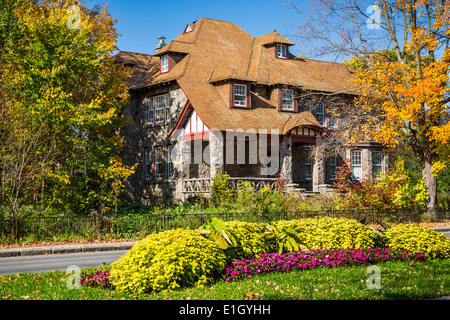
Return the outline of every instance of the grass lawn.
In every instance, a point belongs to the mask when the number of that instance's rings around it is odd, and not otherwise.
[[[87,287],[82,285],[80,289],[69,289],[67,285],[68,275],[64,272],[55,271],[47,273],[35,273],[0,276],[0,300],[38,300],[42,299],[55,300],[131,300],[266,300],[328,300],[421,299],[450,295],[450,258],[430,260],[419,262],[390,261],[379,264],[381,278],[380,289],[368,289],[366,282],[373,274],[367,272],[367,266],[345,267],[328,268],[324,267],[308,270],[285,273],[277,273],[255,276],[248,279],[232,282],[219,281],[208,286],[182,289],[168,293],[155,293],[136,296],[117,292],[113,290]]]

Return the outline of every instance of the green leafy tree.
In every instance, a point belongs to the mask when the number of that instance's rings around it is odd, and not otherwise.
[[[1,75],[4,99],[2,113],[10,120],[0,131],[6,132],[8,142],[2,145],[2,170],[10,179],[4,179],[5,198],[10,199],[14,196],[29,201],[33,199],[41,205],[67,207],[76,212],[87,212],[89,208],[107,207],[112,198],[107,195],[116,194],[115,186],[111,183],[105,188],[104,182],[113,176],[120,179],[129,174],[128,168],[122,165],[120,158],[122,142],[117,130],[125,124],[121,112],[128,99],[128,91],[123,80],[130,74],[123,66],[115,64],[112,55],[116,48],[117,35],[114,25],[116,21],[110,14],[107,6],[95,6],[91,9],[71,1],[59,0],[25,1],[13,11],[12,23],[9,27],[15,36],[4,39],[3,63]],[[12,170],[13,165],[23,158],[29,159],[22,166],[22,170]],[[26,177],[17,189],[12,182],[16,180],[18,172]],[[126,170],[118,174],[118,167],[122,167]]]

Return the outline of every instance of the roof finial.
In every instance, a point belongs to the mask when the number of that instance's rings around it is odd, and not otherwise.
[[[161,41],[155,46],[155,50],[158,50],[162,48],[167,44],[164,43],[164,39],[167,39],[163,36],[159,36],[158,39]]]

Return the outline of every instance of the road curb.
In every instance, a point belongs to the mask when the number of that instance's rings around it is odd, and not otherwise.
[[[39,255],[60,254],[76,253],[85,252],[109,251],[120,250],[129,250],[134,246],[135,242],[126,242],[124,243],[114,243],[96,244],[74,245],[53,246],[37,247],[20,248],[2,249],[0,251],[0,258],[12,257],[27,256]]]
[[[447,226],[443,227],[439,227],[431,228],[434,230],[440,232],[446,232],[450,231],[450,226]]]

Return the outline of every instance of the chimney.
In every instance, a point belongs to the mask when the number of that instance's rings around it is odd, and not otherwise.
[[[155,50],[158,50],[162,48],[167,44],[164,43],[164,39],[167,39],[163,36],[159,36],[158,39],[160,40],[158,44],[155,46]]]

